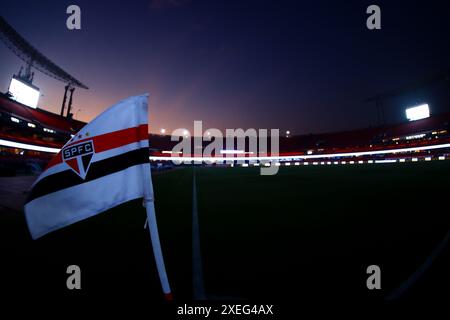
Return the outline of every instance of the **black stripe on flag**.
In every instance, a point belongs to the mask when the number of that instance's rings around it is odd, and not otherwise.
[[[39,181],[32,189],[27,199],[27,203],[39,197],[90,181],[121,171],[133,166],[150,162],[149,161],[148,148],[141,148],[99,161],[91,163],[88,173],[84,180],[71,170],[62,171],[46,177]]]

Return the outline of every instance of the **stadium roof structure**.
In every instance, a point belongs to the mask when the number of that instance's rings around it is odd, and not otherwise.
[[[369,102],[375,102],[381,100],[383,100],[401,95],[429,86],[441,81],[450,81],[450,69],[439,73],[427,78],[421,79],[423,80],[413,82],[406,85],[402,87],[384,92],[369,98],[364,101]]]
[[[27,41],[10,25],[6,21],[1,15],[0,17],[0,39],[22,60],[29,66],[32,66],[43,73],[55,79],[63,82],[75,87],[86,89],[88,89],[88,87],[65,71],[40,52]]]

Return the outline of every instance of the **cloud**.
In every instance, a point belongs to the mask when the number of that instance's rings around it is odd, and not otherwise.
[[[181,7],[186,5],[192,1],[190,0],[150,0],[150,7],[154,9],[163,9],[170,8]]]

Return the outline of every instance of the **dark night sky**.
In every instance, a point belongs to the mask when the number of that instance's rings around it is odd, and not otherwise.
[[[75,91],[74,111],[77,118],[87,121],[115,102],[131,95],[150,92],[150,130],[154,132],[163,127],[169,130],[182,127],[190,129],[194,120],[204,120],[204,127],[231,128],[278,128],[296,133],[318,132],[365,127],[376,123],[375,107],[362,101],[378,93],[416,81],[450,67],[450,9],[447,1],[234,1],[197,0],[95,1],[0,1],[1,15],[33,45],[64,69],[89,86],[90,90]],[[34,82],[42,91],[40,107],[59,112],[64,84],[38,73]],[[6,91],[12,74],[17,72],[22,63],[4,45],[0,43],[0,91]],[[369,31],[366,27],[366,7],[375,2],[382,10],[382,31]],[[82,13],[82,31],[69,31],[66,27],[66,7],[71,4],[80,5]]]

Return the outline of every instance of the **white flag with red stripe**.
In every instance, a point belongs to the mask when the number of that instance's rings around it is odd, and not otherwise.
[[[144,198],[153,250],[162,287],[166,299],[171,299],[171,292],[165,269],[156,222],[149,158],[147,94],[126,99],[109,108],[79,131],[61,150],[50,163],[34,184],[25,205],[26,220],[33,240],[48,233],[97,214],[123,203],[135,199]]]
[[[150,167],[148,155],[148,127],[147,94],[126,99],[108,109],[84,127],[67,143],[50,163],[34,184],[25,206],[25,213],[31,236],[35,239],[52,231],[97,214],[127,201],[138,198],[153,199],[153,192],[150,174]]]

